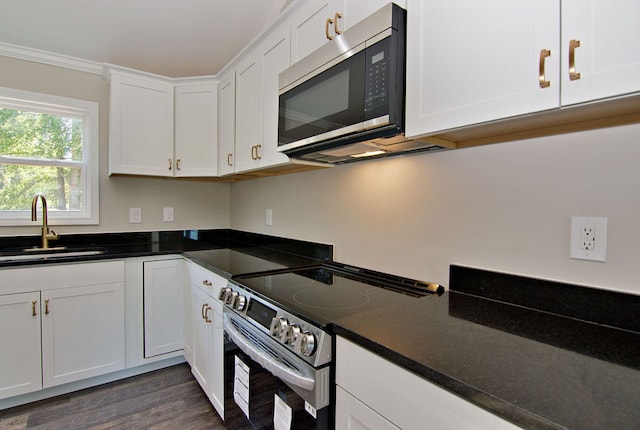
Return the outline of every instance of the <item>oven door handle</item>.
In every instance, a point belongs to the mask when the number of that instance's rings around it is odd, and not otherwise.
[[[310,391],[314,388],[315,380],[311,377],[307,376],[292,368],[274,359],[247,340],[244,335],[237,330],[229,320],[229,317],[224,313],[224,330],[231,339],[242,351],[248,355],[257,363],[262,367],[270,372],[276,377],[283,381],[306,390]]]

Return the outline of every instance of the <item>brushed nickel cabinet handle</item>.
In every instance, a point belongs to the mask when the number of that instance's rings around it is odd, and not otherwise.
[[[211,319],[209,317],[209,312],[212,308],[211,307],[207,305],[207,306],[204,312],[205,322],[210,323],[211,323]]]
[[[580,47],[580,41],[575,39],[571,39],[569,43],[569,77],[571,81],[580,79],[581,75],[579,72],[576,72],[575,61],[575,52],[576,48]]]
[[[341,34],[341,32],[338,27],[338,22],[341,17],[342,19],[342,14],[338,12],[335,13],[333,24],[334,26],[334,31],[335,35],[337,35]]]
[[[182,160],[178,159],[176,161],[176,170],[180,171],[181,170],[181,166],[180,165],[181,161]]]
[[[231,163],[232,155],[230,152],[227,156],[227,165],[229,166],[233,166],[232,161]]]
[[[50,313],[49,310],[49,299],[45,299],[45,315],[48,315]]]
[[[333,25],[333,20],[331,18],[327,18],[325,25],[325,35],[328,40],[332,40],[333,38],[329,33],[329,27],[332,23]]]
[[[260,152],[261,148],[261,146],[263,145],[259,144],[257,145],[256,146],[256,160],[260,160],[261,158]]]
[[[551,55],[551,51],[546,49],[540,50],[539,69],[539,84],[541,88],[546,88],[550,86],[550,81],[546,80],[545,71],[545,59]]]
[[[36,307],[37,301],[33,300],[35,301],[32,301],[32,316],[37,316],[37,315]]]
[[[205,309],[208,305],[206,303],[202,305],[201,312],[201,316],[204,320],[205,318]]]

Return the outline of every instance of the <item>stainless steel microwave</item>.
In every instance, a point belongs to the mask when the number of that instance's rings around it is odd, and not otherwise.
[[[316,162],[336,164],[360,160],[366,157],[378,157],[416,150],[439,149],[444,148],[422,142],[407,140],[404,136],[406,28],[406,11],[392,2],[338,36],[328,43],[279,74],[279,98],[278,149],[293,158]]]

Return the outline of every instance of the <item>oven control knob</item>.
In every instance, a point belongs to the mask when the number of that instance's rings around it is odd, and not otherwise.
[[[230,306],[233,307],[234,304],[238,296],[238,292],[235,291],[231,291],[230,293],[226,295],[226,298],[225,303]]]
[[[238,295],[233,306],[236,310],[240,311],[244,310],[247,304],[247,300],[246,296],[240,295]]]
[[[300,336],[298,346],[299,344],[299,350],[303,355],[307,356],[311,356],[315,352],[316,346],[316,340],[314,335],[308,331],[304,331]]]
[[[288,326],[288,320],[284,317],[273,317],[270,328],[270,334],[274,337],[281,338],[283,333],[285,333]]]
[[[230,287],[225,287],[220,289],[218,300],[225,302],[227,294],[230,294],[232,290],[231,289]]]
[[[300,328],[296,323],[291,323],[282,334],[281,340],[285,345],[289,345],[293,346],[298,338],[301,332]]]

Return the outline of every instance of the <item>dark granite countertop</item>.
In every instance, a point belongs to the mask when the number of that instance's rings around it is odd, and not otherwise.
[[[410,299],[365,313],[360,313],[338,319],[333,324],[336,333],[351,340],[430,381],[524,428],[545,429],[640,429],[640,317],[640,296],[631,295],[452,266],[450,291],[441,296],[435,295]],[[320,260],[330,261],[333,253],[331,246],[228,230],[184,231],[63,236],[56,244],[74,248],[104,250],[101,255],[52,259],[46,261],[52,263],[179,253],[197,263],[226,277],[242,272],[304,266]],[[39,237],[0,238],[0,255],[37,245]],[[0,262],[0,268],[44,263],[38,260]]]
[[[332,246],[225,229],[199,230],[65,235],[49,245],[53,248],[64,247],[60,255],[51,254],[46,258],[37,258],[43,252],[25,251],[25,249],[39,247],[41,236],[0,237],[0,258],[5,257],[0,263],[0,268],[33,265],[49,263],[67,263],[71,262],[175,254],[183,254],[198,263],[226,277],[237,274],[235,268],[240,270],[246,267],[256,268],[263,267],[267,270],[272,268],[295,267],[309,265],[319,261],[331,260],[333,252]],[[65,256],[66,253],[75,251],[99,251],[92,255],[77,255]],[[25,255],[34,255],[34,259],[10,259],[14,255],[21,257]],[[247,262],[252,260],[253,264],[247,267]],[[258,265],[258,260],[262,260],[263,266]],[[267,262],[273,262],[270,266]]]
[[[524,428],[617,429],[640,429],[640,332],[552,313],[547,309],[533,309],[476,295],[473,285],[465,291],[450,291],[441,296],[433,295],[390,306],[372,313],[356,315],[336,321],[336,333],[354,341],[393,362]],[[630,309],[640,310],[640,296],[623,297]],[[544,295],[532,298],[532,305],[544,308]],[[591,305],[606,310],[607,302],[605,298]],[[479,278],[496,275],[490,272],[478,271]],[[464,282],[474,284],[474,277],[466,277]],[[622,324],[639,325],[627,318]],[[508,277],[500,282],[514,282]],[[556,284],[556,291],[560,291],[562,284]],[[455,287],[455,277],[453,273],[451,283]],[[586,289],[586,294],[592,294],[594,290]]]

